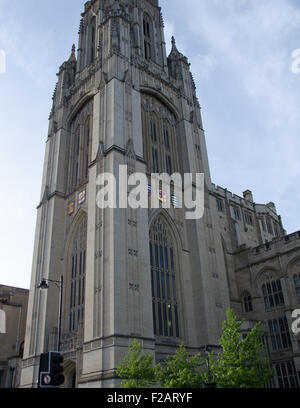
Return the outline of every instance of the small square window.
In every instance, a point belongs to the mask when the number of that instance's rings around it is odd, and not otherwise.
[[[239,209],[235,207],[234,209],[233,207],[234,217],[236,220],[240,220],[240,213]]]
[[[247,213],[245,213],[245,218],[246,224],[251,225],[249,226],[253,226],[253,220],[251,214]]]
[[[217,205],[217,209],[219,212],[223,212],[224,211],[223,202],[221,200],[217,199],[216,201]]]

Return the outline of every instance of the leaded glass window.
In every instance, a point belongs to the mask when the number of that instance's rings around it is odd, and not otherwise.
[[[292,346],[287,319],[285,316],[282,318],[270,320],[268,322],[268,326],[271,340],[272,350],[274,351],[291,348]]]
[[[163,217],[159,217],[152,227],[150,233],[150,251],[151,273],[152,291],[153,313],[154,332],[156,336],[173,337],[180,337],[178,310],[177,292],[176,283],[177,263],[175,257],[174,241],[167,225]]]
[[[244,312],[247,313],[248,313],[253,311],[252,300],[251,296],[248,292],[244,292],[243,297],[243,304]]]
[[[284,305],[284,298],[281,283],[282,282],[278,279],[279,280],[275,280],[267,282],[262,285],[262,291],[264,299],[266,309],[269,309],[277,306]]]
[[[70,284],[69,288],[70,298],[69,327],[69,331],[72,332],[77,331],[80,323],[84,316],[85,289],[86,267],[86,247],[87,225],[86,216],[84,218],[78,227],[73,240],[70,264]]]
[[[288,361],[290,362],[279,363],[281,364],[276,364],[275,369],[276,367],[276,371],[279,387],[280,388],[295,388],[299,387],[299,382],[297,377],[297,373],[295,367],[295,365],[293,361]]]

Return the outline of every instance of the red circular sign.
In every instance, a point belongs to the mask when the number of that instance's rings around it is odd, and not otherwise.
[[[51,383],[51,379],[50,375],[46,375],[45,374],[44,379],[43,381],[45,385],[49,385]]]

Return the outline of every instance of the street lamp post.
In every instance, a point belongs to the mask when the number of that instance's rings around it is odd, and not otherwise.
[[[56,284],[57,288],[58,286],[60,290],[59,303],[59,308],[58,327],[58,336],[57,347],[57,351],[60,352],[61,340],[61,329],[62,323],[61,325],[62,319],[62,308],[63,288],[63,277],[61,274],[60,280],[61,281],[59,281],[48,279],[43,278],[38,288],[42,290],[46,290],[50,288],[48,282]]]

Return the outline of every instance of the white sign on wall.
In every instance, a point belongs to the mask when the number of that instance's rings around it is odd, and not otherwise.
[[[0,310],[0,334],[5,334],[6,332],[6,315],[4,310]]]

